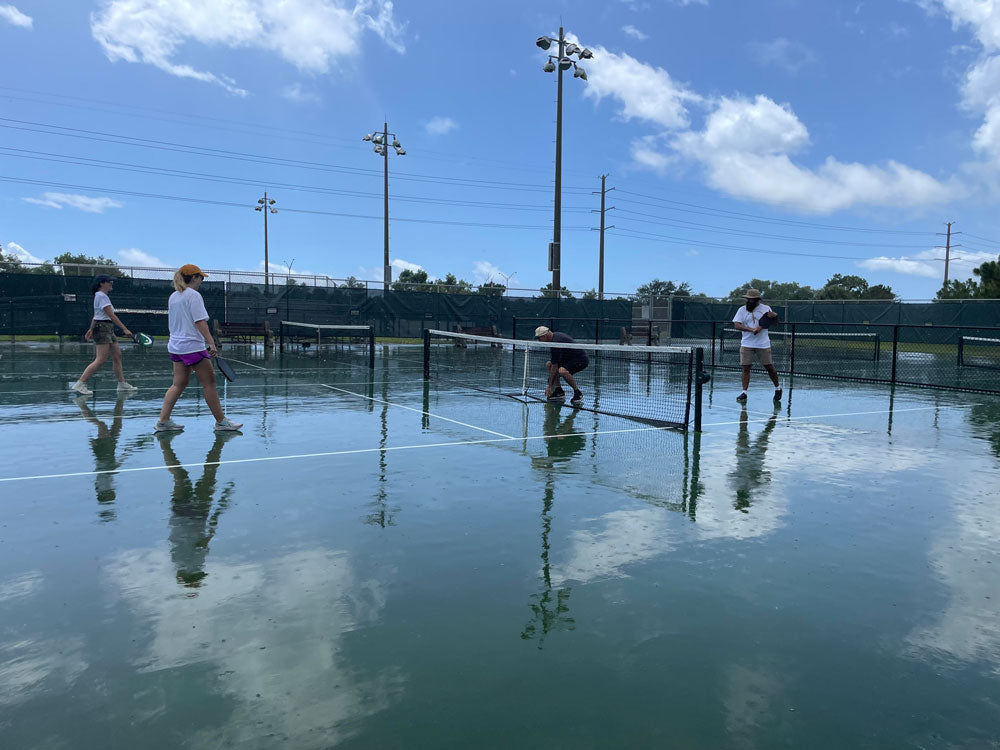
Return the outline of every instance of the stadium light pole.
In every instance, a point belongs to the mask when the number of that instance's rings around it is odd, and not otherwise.
[[[388,160],[389,146],[391,145],[397,156],[406,156],[406,151],[401,145],[396,135],[388,132],[387,123],[383,123],[383,130],[364,135],[362,140],[372,142],[376,155],[382,156],[384,161],[384,267],[383,271],[384,279],[384,290],[388,292],[391,279],[391,272],[389,250],[389,214],[388,191]],[[392,141],[388,140],[391,135]]]
[[[563,27],[560,25],[558,38],[542,36],[536,39],[536,46],[546,51],[554,44],[558,45],[556,55],[549,55],[548,60],[542,68],[546,73],[557,72],[557,103],[554,200],[553,239],[549,249],[549,268],[552,272],[552,286],[554,295],[559,299],[561,288],[561,183],[562,135],[563,72],[574,67],[574,77],[587,81],[587,73],[573,58],[574,54],[581,60],[593,58],[593,53],[588,49],[566,41]]]
[[[256,211],[262,212],[264,216],[264,271],[265,277],[264,281],[265,293],[269,292],[269,269],[268,246],[268,213],[275,214],[279,211],[273,207],[276,202],[274,199],[269,199],[265,190],[264,196],[257,201],[258,205],[253,208]]]

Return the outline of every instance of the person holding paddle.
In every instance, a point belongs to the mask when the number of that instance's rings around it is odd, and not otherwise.
[[[206,275],[199,267],[193,264],[186,264],[176,271],[173,278],[175,292],[171,294],[168,304],[169,338],[167,349],[173,364],[173,382],[166,392],[158,421],[155,426],[155,432],[181,431],[184,427],[169,418],[173,408],[188,384],[192,369],[202,387],[205,401],[216,420],[215,431],[237,431],[243,426],[227,418],[222,410],[211,360],[219,354],[207,324],[209,317],[203,299],[198,290]]]
[[[138,389],[125,381],[123,370],[123,357],[114,332],[116,324],[127,336],[132,337],[132,333],[117,316],[108,294],[113,289],[113,280],[110,276],[102,274],[95,277],[92,287],[94,312],[91,324],[84,336],[86,341],[94,341],[97,351],[94,361],[86,368],[79,378],[70,388],[74,393],[84,396],[92,396],[93,392],[87,385],[87,381],[99,370],[110,355],[115,376],[118,382],[118,392],[124,394],[135,393]]]

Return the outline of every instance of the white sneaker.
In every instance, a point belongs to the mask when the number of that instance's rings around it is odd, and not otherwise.
[[[217,431],[238,431],[243,426],[242,423],[236,423],[228,418],[225,418],[221,421],[217,422],[214,429]]]
[[[70,390],[80,395],[87,396],[93,396],[93,391],[87,387],[85,383],[78,381],[71,386],[70,385]]]
[[[124,381],[119,381],[117,388],[118,393],[134,393],[138,391],[138,388]]]
[[[184,427],[170,419],[163,421],[158,421],[155,425],[154,432],[160,432],[179,431],[184,429]]]

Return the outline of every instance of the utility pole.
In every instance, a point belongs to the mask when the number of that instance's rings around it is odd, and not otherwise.
[[[946,225],[947,230],[945,234],[946,238],[944,265],[944,286],[948,285],[949,277],[950,252],[953,247],[951,243],[953,222],[947,222]],[[960,245],[954,245],[954,247],[960,247]],[[953,234],[960,234],[960,232],[956,232]],[[938,233],[939,237],[942,233]]]
[[[384,163],[384,243],[383,276],[384,291],[388,291],[391,280],[391,271],[389,249],[389,207],[388,184],[388,160],[390,144],[397,156],[404,156],[406,152],[399,142],[397,136],[389,133],[387,123],[384,122],[383,131],[366,134],[362,140],[374,143],[374,152],[378,155],[383,157]],[[391,134],[393,141],[388,140]]]
[[[609,175],[601,175],[601,189],[600,193],[601,199],[599,236],[599,267],[598,290],[598,300],[604,300],[604,278],[605,256],[605,230],[615,226],[606,227],[605,222],[605,218],[606,210],[614,210],[613,206],[607,209],[605,208],[606,196],[606,179]]]
[[[264,218],[264,287],[265,295],[269,290],[269,268],[268,245],[268,214],[271,213],[275,214],[279,211],[273,207],[276,201],[268,198],[266,190],[263,197],[258,200],[254,210],[263,212]]]
[[[586,71],[571,56],[576,54],[580,60],[593,58],[593,54],[590,50],[566,41],[563,27],[560,26],[558,39],[541,36],[536,41],[536,46],[547,51],[553,43],[557,44],[557,55],[549,55],[549,60],[543,67],[544,72],[557,72],[557,108],[556,125],[553,239],[549,249],[549,268],[552,272],[552,286],[554,298],[559,299],[561,295],[561,185],[562,151],[563,72],[574,67],[574,77],[587,81]]]

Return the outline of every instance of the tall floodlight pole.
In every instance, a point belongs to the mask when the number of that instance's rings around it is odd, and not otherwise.
[[[557,55],[551,55],[543,67],[544,72],[557,72],[557,105],[556,128],[553,238],[549,248],[549,268],[552,272],[552,289],[557,299],[560,295],[561,283],[560,271],[561,259],[561,187],[563,72],[574,67],[574,77],[587,81],[587,73],[573,58],[574,54],[580,59],[590,59],[594,56],[590,50],[565,40],[564,29],[560,26],[558,39],[542,36],[536,40],[536,45],[544,50],[548,50],[554,42],[557,46]]]
[[[266,294],[269,290],[269,268],[268,245],[268,213],[275,214],[279,211],[273,207],[276,202],[274,199],[269,199],[265,190],[264,196],[257,201],[258,205],[253,210],[262,212],[264,216],[264,290]]]
[[[391,271],[389,249],[389,213],[388,190],[388,164],[389,146],[391,145],[397,156],[404,156],[407,152],[401,145],[396,135],[389,132],[386,121],[381,132],[377,131],[364,135],[363,140],[373,142],[376,155],[382,156],[384,161],[384,247],[383,272],[384,290],[388,292],[391,279]],[[388,140],[392,136],[392,141]]]

